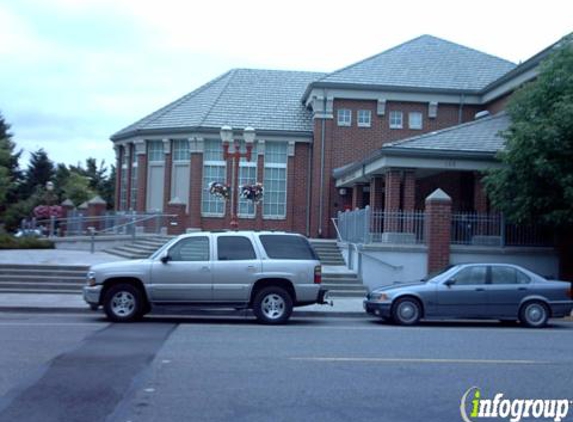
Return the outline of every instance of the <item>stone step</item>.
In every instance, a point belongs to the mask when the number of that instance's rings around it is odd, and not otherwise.
[[[76,283],[56,282],[20,282],[16,281],[12,282],[8,281],[0,281],[0,291],[13,290],[23,291],[26,292],[40,290],[53,292],[57,293],[61,291],[72,291],[76,293],[80,293],[85,283],[80,284]]]
[[[0,274],[0,282],[12,282],[31,283],[44,282],[48,283],[59,282],[67,283],[84,284],[86,281],[86,275],[84,272],[83,276],[78,277],[76,276],[64,276],[48,274],[37,275],[31,274]]]
[[[321,287],[332,292],[333,291],[337,292],[340,291],[350,291],[363,292],[367,292],[367,291],[366,287],[361,284],[332,284],[323,282],[322,284],[321,282]]]
[[[0,273],[11,270],[28,270],[57,271],[59,272],[66,271],[74,272],[87,271],[89,267],[88,266],[74,265],[30,265],[8,264],[0,264]]]
[[[29,293],[38,294],[53,294],[55,293],[60,294],[64,294],[77,295],[82,291],[75,289],[58,290],[39,288],[33,288],[23,290],[19,288],[4,288],[0,287],[0,293],[22,293],[31,294]]]
[[[328,296],[332,298],[340,297],[349,298],[365,298],[367,293],[367,291],[361,292],[356,291],[338,290],[332,290],[334,291],[329,291],[329,292]]]

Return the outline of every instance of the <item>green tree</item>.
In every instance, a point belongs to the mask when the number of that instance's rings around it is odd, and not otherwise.
[[[25,174],[24,183],[22,190],[24,197],[29,197],[40,188],[45,187],[48,181],[53,181],[55,174],[55,167],[53,162],[49,158],[46,151],[42,148],[32,153],[29,164]]]
[[[90,182],[88,178],[71,170],[69,176],[61,187],[62,195],[65,199],[69,199],[77,206],[84,202],[93,198],[96,194],[96,192],[90,188]]]
[[[538,77],[515,93],[508,105],[507,111],[511,119],[510,127],[502,134],[506,140],[506,148],[498,155],[504,166],[489,173],[485,178],[485,186],[493,205],[514,222],[522,223],[539,221],[557,227],[570,227],[573,222],[573,40],[572,34],[566,37],[555,47],[555,51],[540,65]]]
[[[18,186],[21,181],[22,174],[19,168],[19,161],[22,151],[16,151],[16,145],[12,140],[13,135],[10,131],[10,126],[6,121],[0,112],[0,204],[14,203],[16,199]],[[0,205],[0,213],[4,209],[4,205]]]

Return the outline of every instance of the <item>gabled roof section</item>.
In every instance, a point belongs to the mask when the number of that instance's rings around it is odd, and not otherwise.
[[[424,35],[359,62],[329,74],[312,85],[317,86],[332,86],[337,84],[370,87],[378,86],[386,88],[418,89],[469,92],[477,92],[514,68],[515,64],[503,59],[429,35]]]
[[[340,178],[374,162],[385,156],[391,156],[429,158],[441,157],[446,158],[478,158],[486,160],[493,160],[498,151],[503,150],[505,143],[504,139],[500,136],[500,132],[507,130],[510,124],[510,119],[506,112],[502,112],[493,116],[483,118],[459,125],[386,144],[368,157],[361,161],[355,162],[338,168],[333,171],[334,178]]]
[[[250,125],[259,131],[311,132],[313,127],[312,122],[312,115],[300,102],[300,98],[308,84],[322,77],[324,73],[244,69],[235,69],[226,73],[116,133],[110,139],[117,140],[137,135],[167,131],[203,128],[219,129],[222,125],[229,125],[235,128],[243,128]]]
[[[496,153],[504,148],[504,139],[498,134],[508,128],[511,120],[505,111],[493,116],[483,118],[459,125],[384,145],[381,150],[393,149],[437,151],[456,151],[471,152]]]

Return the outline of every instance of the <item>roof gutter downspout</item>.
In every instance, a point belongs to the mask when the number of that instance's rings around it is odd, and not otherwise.
[[[321,164],[320,173],[320,188],[319,211],[319,220],[318,233],[319,237],[322,237],[323,226],[322,228],[323,220],[324,196],[324,181],[325,159],[325,120],[324,115],[321,120],[321,159],[320,166]],[[323,102],[323,109],[326,113],[327,100],[325,92]]]

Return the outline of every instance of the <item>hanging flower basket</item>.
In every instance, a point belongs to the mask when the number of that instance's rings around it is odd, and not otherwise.
[[[52,217],[58,218],[62,218],[64,215],[64,211],[62,207],[58,205],[41,205],[34,208],[33,213],[34,217],[40,219],[48,219]]]
[[[240,197],[252,201],[256,204],[260,202],[263,198],[264,190],[262,183],[258,182],[253,185],[248,185],[240,186],[239,189],[240,193]]]
[[[221,182],[211,182],[209,185],[209,193],[219,198],[224,200],[228,200],[230,195],[230,189],[228,185],[220,183]]]

